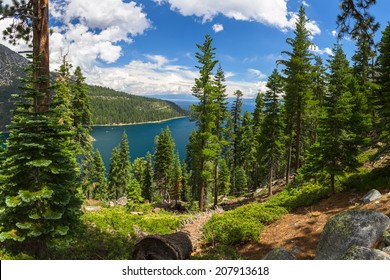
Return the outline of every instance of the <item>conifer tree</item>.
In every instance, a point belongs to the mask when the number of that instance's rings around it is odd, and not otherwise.
[[[137,204],[140,203],[142,203],[144,200],[142,196],[142,191],[141,186],[137,179],[133,178],[131,178],[127,188],[127,196],[130,201]]]
[[[154,182],[153,177],[154,179],[153,168],[152,155],[148,152],[146,155],[146,163],[143,176],[144,180],[142,186],[142,197],[151,202],[153,201],[154,193]]]
[[[389,80],[390,74],[390,24],[388,24],[383,33],[381,41],[379,45],[378,70],[378,82],[380,86],[378,101],[379,105],[378,112],[381,118],[381,135],[383,139],[389,143],[390,139],[390,78]]]
[[[293,145],[295,149],[295,161],[294,168],[296,172],[301,165],[301,158],[303,151],[305,121],[305,115],[307,111],[307,102],[311,99],[312,77],[311,75],[312,71],[310,47],[312,44],[309,39],[310,33],[306,26],[308,21],[304,7],[301,5],[299,12],[298,19],[296,23],[296,27],[294,32],[295,38],[288,38],[286,42],[293,48],[292,52],[282,52],[290,58],[279,62],[286,66],[283,71],[286,77],[285,100],[286,135],[288,136],[287,145],[287,167],[286,180],[288,183],[291,167]]]
[[[192,199],[191,196],[189,180],[189,175],[187,165],[185,160],[184,159],[181,166],[182,172],[182,187],[180,195],[182,201],[188,202],[189,201]]]
[[[219,189],[219,193],[221,194],[228,195],[231,191],[231,175],[229,167],[227,164],[225,159],[222,159],[220,162],[220,172]]]
[[[355,124],[351,121],[353,113],[352,110],[354,100],[350,90],[350,84],[352,77],[348,61],[340,45],[337,45],[333,51],[335,54],[330,61],[329,72],[329,91],[324,100],[324,108],[325,114],[320,120],[320,135],[321,143],[320,147],[316,148],[317,152],[316,159],[319,165],[326,173],[330,175],[330,185],[331,193],[335,193],[335,177],[342,174],[348,169],[356,167],[356,156],[358,151],[355,138],[356,136],[353,132],[353,127]]]
[[[214,97],[213,97],[215,105],[215,128],[213,133],[217,138],[218,144],[217,142],[216,149],[217,149],[216,154],[214,161],[214,206],[216,206],[218,201],[219,172],[219,160],[221,156],[223,148],[227,145],[226,141],[223,138],[224,125],[226,121],[227,115],[227,98],[225,81],[225,76],[221,66],[220,64],[214,79],[215,89],[213,92]]]
[[[265,170],[268,170],[267,179],[268,177],[268,195],[272,195],[272,182],[280,164],[281,158],[283,151],[283,146],[282,142],[283,136],[282,132],[283,130],[282,121],[281,117],[282,117],[281,105],[279,99],[283,92],[284,88],[284,84],[282,78],[275,68],[271,75],[268,79],[267,86],[268,89],[263,98],[265,109],[264,111],[265,115],[261,131],[262,139],[260,147],[262,154],[261,158],[262,164]]]
[[[114,148],[111,155],[110,164],[110,168],[108,177],[109,199],[117,200],[121,197],[127,197],[127,191],[131,182],[131,172],[130,155],[127,135],[125,130],[122,135],[122,139],[120,145]]]
[[[264,117],[264,107],[263,94],[259,92],[256,97],[255,102],[255,107],[253,115],[253,144],[255,156],[253,179],[254,188],[257,189],[260,185],[260,177],[264,174],[264,170],[262,166],[261,156],[262,156],[261,144],[262,140],[261,130]]]
[[[133,177],[140,183],[142,190],[143,188],[144,183],[145,179],[145,175],[146,173],[145,171],[147,163],[147,160],[143,157],[139,157],[134,160],[132,166]]]
[[[179,156],[178,151],[175,156],[173,172],[173,184],[174,196],[175,206],[178,206],[178,201],[180,198],[180,194],[183,187],[182,183],[183,177],[181,165]]]
[[[96,149],[95,153],[94,153],[92,165],[91,172],[90,176],[93,183],[93,198],[103,201],[107,201],[109,197],[108,190],[107,180],[106,175],[106,170],[100,153],[98,149]]]
[[[195,79],[195,84],[192,89],[193,95],[199,100],[198,104],[191,107],[191,111],[193,118],[196,122],[198,129],[196,136],[200,138],[197,142],[199,146],[197,158],[197,166],[196,170],[199,174],[195,178],[197,179],[196,186],[198,192],[199,204],[199,208],[201,211],[205,211],[208,189],[208,185],[211,175],[209,168],[209,162],[215,158],[217,153],[215,143],[217,142],[216,138],[213,134],[215,127],[215,105],[213,101],[213,93],[216,89],[212,80],[214,66],[218,62],[215,58],[215,49],[212,45],[212,39],[210,35],[206,35],[203,45],[196,44],[200,52],[196,52],[195,56],[200,65],[195,67],[199,69],[200,77]],[[211,142],[212,146],[209,145]]]
[[[18,252],[25,251],[38,258],[46,257],[48,245],[53,238],[69,235],[78,224],[79,213],[81,201],[78,195],[80,186],[78,169],[73,138],[73,130],[64,119],[64,104],[60,98],[55,102],[42,104],[37,101],[49,90],[34,86],[39,83],[36,74],[40,65],[35,63],[36,59],[33,59],[33,63],[30,65],[28,79],[22,87],[23,93],[18,96],[14,113],[13,121],[9,128],[10,132],[0,174],[0,226],[1,230],[0,241],[8,247]]]
[[[240,133],[241,123],[242,115],[241,117],[242,107],[242,98],[243,94],[241,90],[237,90],[234,94],[235,95],[235,99],[233,103],[231,111],[232,123],[232,131],[233,135],[232,144],[232,160],[231,164],[232,168],[231,170],[232,176],[232,191],[235,192],[237,191],[236,186],[236,178],[237,170],[239,162],[239,151]]]
[[[158,135],[155,140],[156,148],[155,146],[154,163],[154,179],[161,199],[170,201],[170,191],[172,191],[173,185],[174,157],[175,159],[174,153],[175,145],[168,125],[165,130]]]

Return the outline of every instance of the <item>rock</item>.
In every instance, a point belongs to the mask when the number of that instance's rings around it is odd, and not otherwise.
[[[382,238],[384,232],[390,225],[390,218],[381,212],[366,210],[354,210],[335,215],[327,222],[321,235],[317,250],[315,259],[326,260],[340,260],[351,246],[361,246],[371,248]]]
[[[128,204],[128,199],[125,197],[120,197],[116,202],[117,206],[118,205],[124,206]]]
[[[87,212],[94,212],[99,210],[103,208],[100,206],[83,206],[83,210]]]
[[[349,248],[349,249],[344,255],[341,259],[348,260],[390,260],[390,256],[384,252],[379,250],[360,246],[353,246]]]
[[[366,204],[369,203],[375,200],[380,198],[382,196],[380,192],[375,189],[373,189],[370,191],[361,199],[365,205]]]
[[[274,249],[267,254],[263,259],[264,260],[296,260],[296,257],[291,253],[284,248],[282,247],[280,248],[278,248]]]
[[[161,210],[161,208],[157,208],[159,207],[155,208],[151,211],[154,213],[159,213]]]
[[[382,237],[382,240],[381,240],[385,246],[390,246],[390,233],[389,231],[385,231]]]
[[[382,251],[388,254],[390,254],[390,246],[383,248]]]
[[[130,214],[135,215],[142,215],[145,213],[143,212],[130,212]]]
[[[302,251],[300,247],[298,246],[294,246],[292,250],[292,254],[298,254]]]

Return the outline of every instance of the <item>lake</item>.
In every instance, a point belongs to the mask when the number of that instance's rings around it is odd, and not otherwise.
[[[168,125],[176,145],[176,149],[179,153],[181,161],[186,158],[186,147],[191,131],[195,129],[195,123],[190,121],[189,118],[180,118],[158,123],[139,124],[120,126],[99,126],[93,127],[91,134],[96,140],[93,144],[94,148],[99,149],[108,172],[112,149],[120,143],[123,132],[125,130],[127,134],[129,142],[131,162],[138,157],[144,157],[148,151],[153,154],[154,152],[155,145],[154,141],[156,136],[160,134]],[[243,99],[243,112],[248,111],[253,112],[255,107],[255,103],[253,99]],[[181,100],[169,99],[185,109],[189,109],[190,105],[195,102],[191,100]],[[229,111],[231,108],[231,103],[233,99],[231,99],[229,103]]]
[[[176,150],[178,150],[181,160],[185,159],[186,153],[186,147],[190,133],[195,127],[195,123],[189,121],[189,118],[180,118],[158,123],[139,124],[119,126],[94,126],[91,134],[96,140],[93,144],[94,148],[99,149],[108,172],[111,153],[113,148],[117,146],[120,143],[122,136],[124,130],[128,136],[130,151],[131,162],[136,158],[145,156],[148,151],[153,154],[155,146],[155,137],[160,134],[162,130],[169,126],[173,138],[176,144]]]

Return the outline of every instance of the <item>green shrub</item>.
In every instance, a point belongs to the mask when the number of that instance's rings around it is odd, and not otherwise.
[[[385,167],[374,169],[370,171],[366,169],[359,169],[360,172],[347,175],[345,179],[343,180],[342,184],[345,189],[354,189],[358,191],[362,191],[362,192],[370,190],[374,188],[377,189],[386,189],[390,188],[390,165]]]
[[[224,245],[237,244],[243,242],[254,241],[258,240],[261,232],[264,226],[278,219],[284,214],[298,207],[311,205],[328,195],[329,191],[327,188],[318,184],[310,184],[295,188],[288,188],[270,198],[266,203],[256,203],[248,204],[222,214],[215,214],[206,224],[203,229],[205,241],[214,243],[217,242]]]
[[[256,203],[252,203],[239,207],[234,210],[221,214],[215,214],[206,224],[203,229],[204,237],[207,242],[217,242],[228,245],[231,244],[237,244],[242,242],[258,240],[260,233],[264,226],[264,224],[267,224],[279,218],[286,213],[286,209],[275,206],[269,207],[264,204]]]

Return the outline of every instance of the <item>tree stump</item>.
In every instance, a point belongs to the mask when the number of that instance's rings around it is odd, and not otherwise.
[[[149,235],[143,238],[138,242],[136,243],[133,254],[133,258],[137,260],[184,260],[189,258],[193,249],[192,243],[187,233],[183,232],[176,232],[176,233],[165,235]]]

